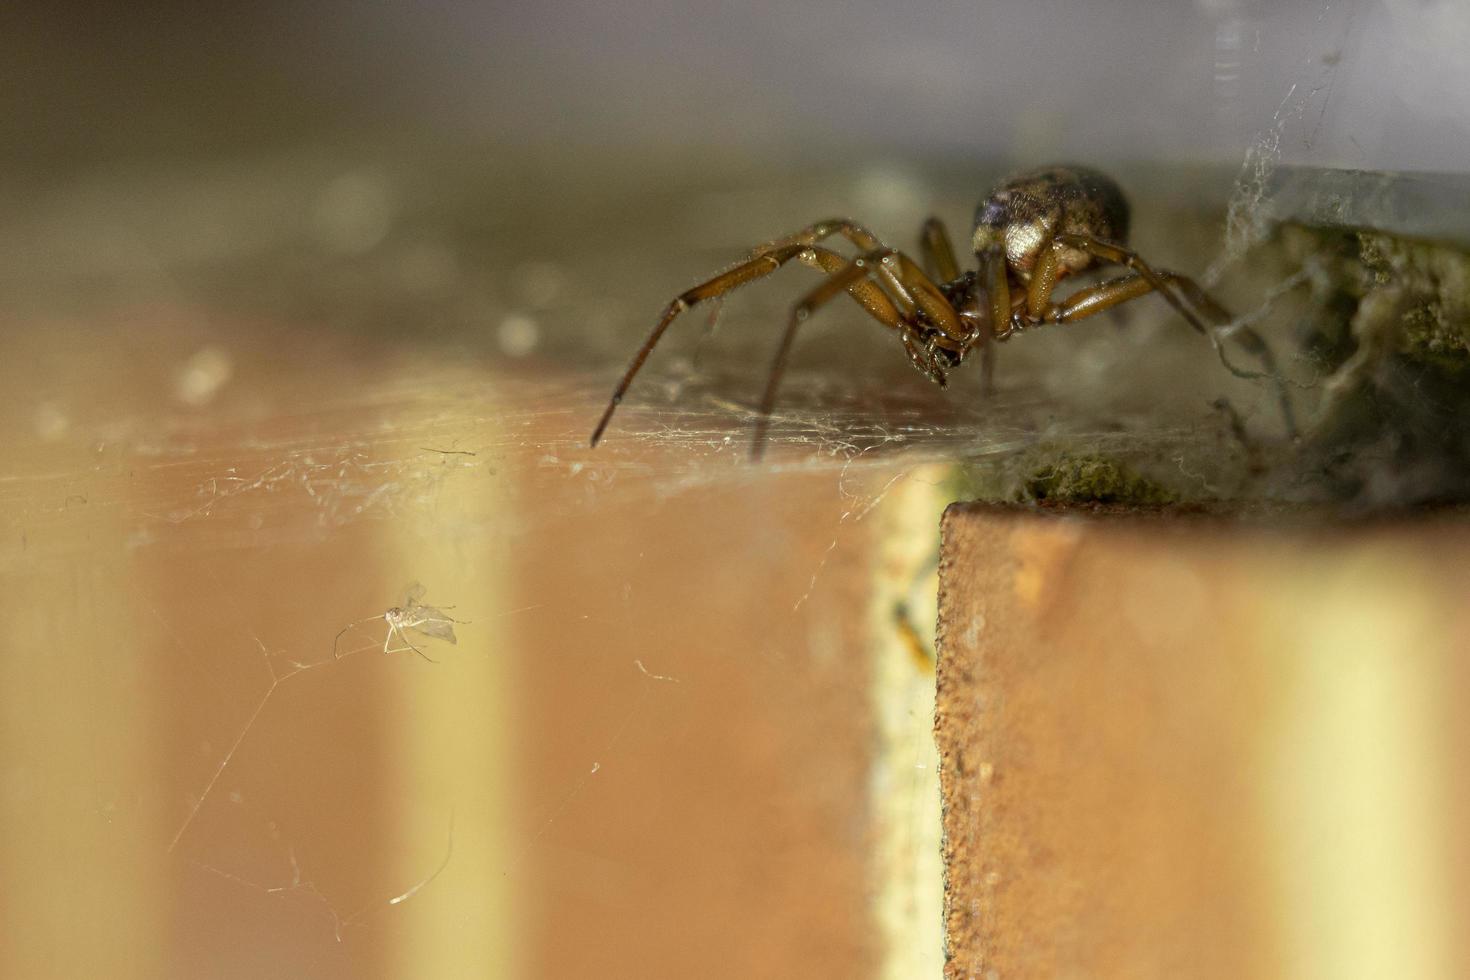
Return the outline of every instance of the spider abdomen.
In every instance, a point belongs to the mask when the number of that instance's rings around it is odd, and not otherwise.
[[[998,248],[1004,252],[1007,266],[1023,281],[1028,279],[1042,247],[1057,234],[1081,235],[1120,244],[1127,243],[1129,208],[1121,190],[1111,178],[1093,169],[1076,166],[1055,166],[1009,176],[976,208],[973,247],[977,256]],[[1060,256],[1060,274],[1082,271],[1096,262],[1092,255],[1077,249],[1064,249]]]

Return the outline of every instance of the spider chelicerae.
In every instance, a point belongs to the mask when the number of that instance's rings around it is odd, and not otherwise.
[[[1190,277],[1150,266],[1128,247],[1129,207],[1120,187],[1104,173],[1078,166],[1052,166],[1005,178],[977,207],[972,242],[979,270],[960,271],[947,229],[933,216],[923,224],[920,241],[922,268],[902,252],[886,246],[867,228],[850,219],[828,219],[754,249],[745,261],[684,292],[671,301],[624,373],[590,439],[595,447],[632,382],[671,323],[692,306],[771,273],[793,259],[824,272],[828,277],[795,303],[771,366],[752,443],[752,458],[760,458],[772,408],[798,327],[826,302],[845,292],[882,324],[897,333],[913,366],[943,388],[949,371],[979,349],[983,390],[989,391],[994,369],[994,345],[1033,327],[1078,321],[1156,291],[1196,330],[1212,339],[1224,366],[1234,375],[1274,384],[1289,435],[1296,436],[1291,404],[1268,344],[1248,325],[1234,324],[1228,334],[1260,361],[1264,371],[1246,371],[1229,362],[1219,342],[1231,316]],[[1084,287],[1057,302],[1052,296],[1061,278],[1105,264],[1122,265],[1128,273]],[[837,235],[847,238],[860,253],[851,258],[818,243]]]

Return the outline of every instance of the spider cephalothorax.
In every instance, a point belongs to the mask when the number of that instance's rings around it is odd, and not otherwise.
[[[689,307],[768,274],[795,259],[828,275],[795,305],[770,370],[752,446],[752,456],[760,457],[768,420],[797,328],[820,306],[845,291],[881,324],[896,331],[912,364],[938,385],[977,347],[981,354],[984,387],[988,390],[993,369],[993,344],[1031,327],[1080,320],[1146,294],[1158,291],[1192,327],[1218,341],[1210,328],[1228,324],[1230,316],[1190,278],[1167,270],[1154,270],[1127,247],[1129,207],[1118,185],[1101,172],[1078,166],[1053,166],[1005,178],[977,207],[972,244],[980,269],[961,272],[946,227],[936,218],[927,219],[920,234],[923,269],[903,253],[888,247],[862,225],[847,219],[829,219],[754,249],[744,262],[680,294],[668,306],[621,379],[590,440],[595,447],[631,382],[671,322]],[[1264,374],[1239,370],[1221,357],[1228,369],[1237,376],[1269,379],[1276,385],[1288,431],[1294,432],[1290,403],[1267,344],[1251,328],[1238,325],[1230,335],[1264,363]],[[1121,265],[1127,274],[1081,288],[1058,302],[1052,297],[1059,280],[1101,264]],[[834,235],[846,237],[861,253],[851,258],[819,244]]]

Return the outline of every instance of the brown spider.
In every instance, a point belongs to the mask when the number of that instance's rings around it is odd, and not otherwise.
[[[847,219],[828,219],[754,249],[746,261],[680,294],[668,306],[626,370],[590,439],[595,447],[631,383],[672,320],[691,306],[767,275],[794,259],[829,276],[795,304],[771,367],[752,444],[752,458],[759,459],[774,401],[797,328],[818,308],[844,291],[882,324],[896,331],[913,365],[943,388],[949,371],[979,347],[984,391],[990,388],[994,365],[993,344],[1033,327],[1079,320],[1156,291],[1195,329],[1212,339],[1226,368],[1239,377],[1270,380],[1276,387],[1288,433],[1296,435],[1290,402],[1268,346],[1252,328],[1239,324],[1229,333],[1263,363],[1264,372],[1243,371],[1230,364],[1206,320],[1217,328],[1230,323],[1230,316],[1189,277],[1151,267],[1126,246],[1130,209],[1118,185],[1101,172],[1077,166],[1055,166],[1008,177],[977,207],[972,244],[980,270],[960,272],[947,230],[938,218],[928,218],[920,234],[924,271],[903,253],[888,247],[862,225]],[[1130,273],[1083,288],[1058,303],[1051,297],[1060,279],[1104,263],[1123,265]],[[846,236],[861,253],[852,259],[817,243],[834,235]]]

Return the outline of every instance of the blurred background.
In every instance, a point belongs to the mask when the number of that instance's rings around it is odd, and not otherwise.
[[[766,466],[745,463],[749,420],[780,317],[811,277],[793,270],[679,323],[594,452],[585,442],[618,373],[668,298],[762,242],[825,216],[851,214],[903,249],[933,213],[964,243],[973,206],[1007,169],[1070,159],[1112,171],[1132,196],[1141,253],[1215,281],[1235,309],[1258,307],[1276,280],[1228,249],[1226,209],[1256,208],[1281,166],[1461,172],[1470,131],[1470,10],[1452,0],[1143,3],[661,3],[51,4],[0,15],[0,439],[0,571],[5,593],[0,721],[0,974],[9,977],[917,976],[940,971],[937,817],[927,667],[891,626],[892,602],[931,572],[946,461],[1001,458],[1054,432],[1097,441],[1144,427],[1206,472],[1226,450],[1200,395],[1230,394],[1255,430],[1273,430],[1269,398],[1223,371],[1158,303],[1084,332],[1030,337],[1002,351],[1000,392],[985,404],[972,377],[941,393],[907,367],[888,335],[835,304],[811,329],[792,367]],[[395,647],[386,616],[413,584],[455,620],[455,643],[407,634],[423,656]]]

